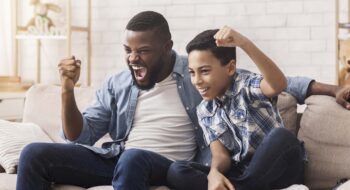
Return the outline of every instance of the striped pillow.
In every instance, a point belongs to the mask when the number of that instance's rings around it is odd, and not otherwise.
[[[16,173],[16,167],[18,164],[20,154],[24,146],[30,143],[35,142],[52,142],[52,140],[44,133],[40,127],[32,123],[22,123],[12,122],[0,120],[0,165],[4,168],[6,173]]]

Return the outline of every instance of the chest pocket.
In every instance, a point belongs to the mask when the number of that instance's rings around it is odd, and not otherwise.
[[[245,122],[247,121],[247,114],[246,110],[241,108],[237,108],[237,109],[231,111],[230,114],[230,119],[234,125],[238,126],[239,127],[243,127]]]

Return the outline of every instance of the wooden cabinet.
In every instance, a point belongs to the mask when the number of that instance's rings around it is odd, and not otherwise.
[[[87,34],[87,39],[86,53],[87,57],[86,62],[86,85],[91,85],[91,0],[87,0],[87,13],[86,17],[87,21],[87,26],[76,26],[72,25],[72,14],[71,16],[72,8],[72,0],[61,0],[65,2],[65,7],[61,7],[66,10],[66,34],[62,35],[36,35],[21,33],[21,30],[23,30],[24,26],[19,26],[19,20],[18,13],[21,11],[20,8],[23,7],[18,5],[24,2],[20,0],[13,0],[12,3],[12,21],[13,25],[12,29],[13,43],[12,47],[13,72],[13,76],[21,76],[20,69],[20,64],[18,60],[19,41],[22,40],[36,40],[36,46],[32,48],[36,48],[36,55],[33,56],[36,58],[36,83],[41,83],[41,62],[42,40],[66,40],[66,55],[62,55],[62,57],[71,56],[72,49],[72,32],[83,32]]]
[[[335,38],[336,44],[336,69],[337,83],[341,86],[350,85],[350,0],[335,0],[336,13],[335,17],[336,19],[336,40]]]

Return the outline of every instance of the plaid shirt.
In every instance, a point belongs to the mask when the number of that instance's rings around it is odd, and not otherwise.
[[[213,141],[218,140],[231,152],[232,158],[234,161],[239,162],[246,159],[250,159],[252,155],[265,136],[274,128],[283,126],[282,120],[277,108],[277,97],[273,98],[267,98],[262,92],[260,88],[260,83],[262,79],[261,75],[242,70],[238,70],[234,76],[232,85],[225,93],[225,94],[222,98],[209,101],[202,101],[197,108],[197,112],[199,123],[203,130],[205,139],[208,145]]]

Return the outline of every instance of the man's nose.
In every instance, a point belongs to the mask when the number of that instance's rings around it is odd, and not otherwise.
[[[129,57],[128,58],[130,62],[134,62],[139,60],[139,56],[138,53],[134,52],[130,52],[132,53],[129,53]]]

